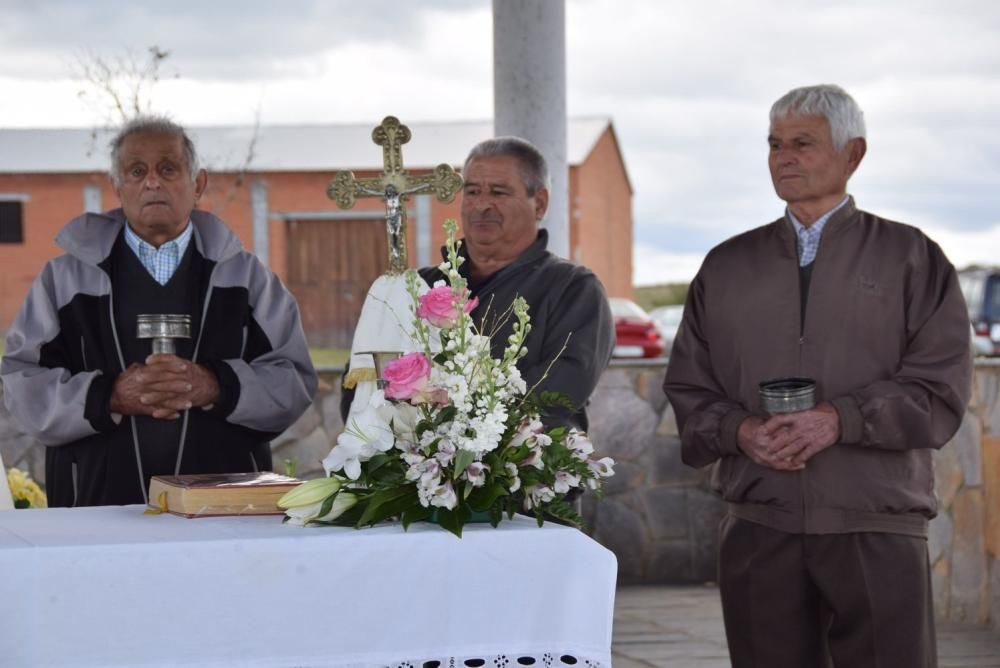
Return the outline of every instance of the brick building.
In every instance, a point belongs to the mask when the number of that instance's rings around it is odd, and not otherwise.
[[[338,170],[351,169],[360,178],[381,172],[382,150],[371,141],[371,125],[261,126],[255,135],[250,127],[190,128],[209,178],[209,189],[200,206],[221,216],[247,246],[283,279],[300,302],[307,335],[313,345],[347,347],[368,286],[384,269],[387,263],[384,205],[377,199],[360,199],[353,210],[341,211],[326,195],[326,186]],[[84,129],[0,130],[0,307],[0,330],[6,330],[43,263],[60,252],[52,240],[64,223],[85,211],[99,211],[119,206],[108,178],[107,135]],[[612,296],[632,296],[632,190],[614,129],[608,119],[576,119],[569,122],[568,150],[571,218],[569,235],[572,259],[595,270]],[[403,147],[404,168],[417,175],[444,161],[459,169],[470,147],[493,134],[490,122],[456,122],[452,123],[408,123],[414,138]],[[407,204],[409,261],[414,266],[436,263],[443,238],[442,221],[459,217],[459,199],[446,205],[427,195],[412,198]],[[254,156],[247,164],[246,155],[252,142]]]

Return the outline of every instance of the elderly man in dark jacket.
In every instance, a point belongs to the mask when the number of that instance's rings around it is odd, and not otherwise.
[[[821,667],[828,652],[837,668],[936,666],[935,636],[926,541],[928,521],[936,512],[931,450],[944,446],[960,426],[970,393],[971,365],[968,316],[955,271],[939,247],[917,229],[858,210],[845,188],[866,151],[864,119],[855,101],[836,85],[794,89],[771,107],[769,164],[775,191],[788,204],[783,218],[725,241],[709,253],[691,287],[664,385],[676,413],[685,463],[698,467],[713,464],[713,485],[729,505],[721,530],[720,587],[733,666]],[[776,377],[807,377],[815,380],[817,403],[812,409],[769,416],[763,409],[757,384]]]
[[[519,138],[503,137],[484,141],[472,149],[463,168],[462,228],[463,242],[460,253],[465,259],[458,269],[467,280],[471,294],[480,300],[472,315],[482,331],[491,333],[493,356],[500,357],[513,327],[509,321],[496,331],[491,320],[508,308],[516,296],[523,296],[529,305],[532,329],[526,340],[527,354],[517,365],[529,389],[538,384],[537,392],[552,391],[563,394],[576,408],[572,410],[552,406],[542,418],[550,426],[561,424],[587,430],[588,423],[585,406],[611,356],[614,345],[614,326],[606,294],[598,278],[588,269],[547,252],[547,232],[539,227],[548,207],[548,169],[543,156],[531,143]],[[445,278],[435,266],[419,272],[429,284]]]
[[[55,240],[66,252],[48,263],[36,280],[6,340],[1,368],[6,406],[21,424],[46,446],[46,481],[51,506],[145,503],[150,477],[157,474],[242,472],[271,469],[270,439],[288,427],[309,405],[317,385],[294,298],[217,217],[194,209],[207,184],[207,172],[198,168],[195,148],[184,129],[164,118],[140,117],[125,125],[112,141],[112,179],[123,208],[103,214],[87,214],[68,223]],[[189,314],[192,338],[178,340],[177,354],[150,354],[150,341],[136,338],[139,314]]]

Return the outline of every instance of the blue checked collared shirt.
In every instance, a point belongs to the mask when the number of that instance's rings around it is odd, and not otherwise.
[[[790,209],[786,209],[786,215],[793,225],[798,239],[799,265],[805,266],[811,263],[815,258],[819,248],[822,231],[828,220],[849,200],[847,195],[839,204],[816,220],[811,226],[807,228],[799,222]]]
[[[164,285],[168,282],[177,268],[192,237],[193,227],[189,221],[184,231],[176,238],[161,245],[158,249],[143,240],[126,223],[125,230],[125,238],[128,245],[133,251],[147,270],[159,284]]]

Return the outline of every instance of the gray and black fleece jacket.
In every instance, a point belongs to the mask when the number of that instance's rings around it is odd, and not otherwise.
[[[127,416],[117,422],[108,411],[113,381],[127,367],[135,336],[134,326],[120,322],[122,312],[115,304],[136,289],[114,265],[120,261],[125,216],[120,209],[101,214],[86,214],[71,221],[55,238],[66,253],[48,262],[35,281],[8,335],[0,369],[6,406],[23,427],[46,447],[46,481],[50,506],[113,505],[145,502],[150,476],[163,474],[237,472],[271,469],[270,439],[283,431],[308,408],[317,387],[317,377],[310,360],[296,301],[277,277],[259,262],[219,218],[201,211],[191,212],[195,235],[184,260],[193,270],[195,299],[190,359],[211,369],[219,380],[220,396],[213,406],[185,411],[177,422]],[[148,452],[153,447],[142,437],[159,429],[176,432],[176,446],[170,438],[167,452]],[[160,313],[154,299],[147,312]]]

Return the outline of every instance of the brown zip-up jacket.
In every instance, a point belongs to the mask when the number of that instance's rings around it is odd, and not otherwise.
[[[792,533],[840,533],[870,531],[926,536],[928,519],[937,513],[930,448],[940,448],[955,434],[962,420],[970,392],[972,368],[968,314],[953,267],[938,246],[917,229],[857,210],[852,197],[825,225],[813,270],[802,320],[796,234],[785,217],[727,240],[709,253],[690,288],[682,324],[673,346],[664,388],[675,411],[685,464],[697,467],[714,464],[713,487],[727,501],[732,515]],[[813,457],[802,471],[779,471],[753,463],[737,446],[738,425],[751,414],[763,415],[758,394],[759,381],[784,376],[807,376],[817,380],[817,401],[831,401],[840,416],[841,440]]]

